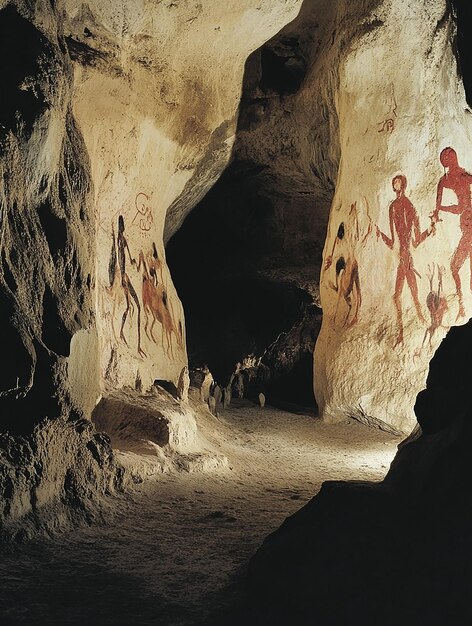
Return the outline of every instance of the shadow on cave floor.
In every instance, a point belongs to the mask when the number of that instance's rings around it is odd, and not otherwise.
[[[261,409],[245,401],[242,406],[232,406],[216,419],[202,408],[199,424],[209,443],[229,458],[229,468],[211,472],[161,474],[135,487],[132,493],[118,502],[119,510],[111,510],[106,524],[81,529],[47,540],[2,549],[0,553],[0,624],[54,625],[123,625],[194,626],[202,622],[209,611],[227,604],[248,560],[268,533],[274,531],[284,519],[305,504],[327,479],[381,480],[395,452],[398,439],[382,431],[371,430],[356,422],[328,425],[307,416],[290,414],[267,407]]]

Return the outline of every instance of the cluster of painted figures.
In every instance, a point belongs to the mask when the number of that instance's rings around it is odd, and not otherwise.
[[[458,320],[465,316],[462,286],[459,272],[468,258],[470,266],[470,288],[472,292],[472,203],[471,199],[472,175],[459,166],[457,155],[453,148],[447,147],[440,154],[440,161],[446,171],[437,185],[436,204],[435,210],[430,214],[430,226],[421,233],[417,211],[406,195],[407,180],[404,175],[396,175],[391,182],[396,198],[390,203],[389,212],[390,234],[383,233],[376,225],[376,234],[390,249],[394,249],[395,235],[398,239],[398,251],[399,257],[393,298],[397,316],[398,334],[395,346],[403,342],[403,322],[401,297],[405,281],[409,288],[419,319],[427,325],[418,296],[417,278],[422,278],[414,267],[411,247],[416,248],[428,237],[435,234],[441,211],[459,215],[461,237],[451,260],[450,269],[454,281],[459,304]],[[349,306],[343,325],[350,328],[357,322],[361,303],[361,293],[358,264],[353,254],[343,256],[339,256],[336,262],[336,278],[334,283],[330,281],[328,285],[338,293],[338,300],[334,316],[335,320],[341,299]],[[442,295],[442,284],[444,269],[437,265],[437,288],[433,286],[436,271],[434,263],[429,269],[430,289],[426,301],[431,320],[423,339],[423,345],[428,335],[430,345],[434,333],[442,324],[443,317],[448,307],[447,299]],[[327,258],[323,268],[325,272],[332,264],[337,243],[345,239],[347,233],[343,222],[338,229],[332,252]],[[455,201],[450,205],[444,204],[444,190],[450,190],[450,195]],[[350,237],[358,241],[360,239],[356,220],[356,232]],[[362,240],[363,244],[373,228],[369,224],[369,230]],[[351,207],[351,216],[356,210],[355,202]]]
[[[183,344],[183,327],[180,319],[176,325],[171,304],[163,280],[162,263],[159,257],[155,243],[145,257],[144,251],[140,250],[137,261],[131,254],[125,234],[125,226],[124,219],[121,214],[118,219],[118,233],[116,237],[114,230],[112,236],[113,240],[108,270],[109,276],[109,286],[105,289],[113,300],[113,309],[111,313],[111,326],[116,338],[113,322],[117,306],[121,303],[124,308],[122,315],[119,337],[128,346],[124,331],[128,315],[133,316],[135,307],[137,311],[137,351],[141,357],[147,356],[141,346],[141,308],[144,314],[144,328],[146,336],[155,343],[158,343],[153,331],[156,321],[162,325],[162,346],[165,353],[170,357],[173,352],[171,335],[175,335],[178,344],[181,348]],[[142,288],[141,293],[141,302],[130,278],[127,267],[127,255],[131,264],[141,275]]]

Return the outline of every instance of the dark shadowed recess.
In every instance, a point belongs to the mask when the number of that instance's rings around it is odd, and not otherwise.
[[[457,17],[457,28],[456,51],[458,62],[459,70],[462,76],[467,102],[472,107],[472,2],[469,0],[450,0]]]
[[[321,234],[317,233],[318,218],[313,215],[314,198],[309,194],[310,182],[304,182],[303,192],[293,187],[289,175],[283,181],[270,166],[240,155],[241,133],[258,124],[256,113],[262,101],[276,108],[301,88],[306,71],[308,51],[311,41],[309,37],[287,36],[282,32],[250,56],[246,64],[236,140],[231,163],[216,184],[190,214],[180,229],[169,242],[166,253],[173,280],[185,309],[190,368],[208,364],[215,379],[225,386],[237,363],[250,354],[258,355],[271,371],[271,380],[263,387],[269,402],[287,403],[316,408],[313,393],[313,348],[321,322],[321,313],[300,277],[307,274],[314,285],[318,282],[326,224],[322,223]]]
[[[319,310],[314,304],[310,295],[295,284],[286,283],[270,276],[270,269],[284,263],[280,229],[269,198],[259,196],[257,186],[251,187],[252,172],[239,162],[229,167],[220,180],[188,217],[179,231],[169,242],[166,253],[174,282],[185,309],[190,368],[207,364],[218,382],[225,386],[237,362],[251,354],[268,356],[264,360],[274,373],[278,364],[277,352],[272,344],[308,318],[319,321]],[[316,336],[314,335],[308,348],[298,354],[300,344],[291,348],[291,365],[288,372],[281,367],[274,390],[264,389],[271,397],[276,392],[282,399],[312,407],[314,403],[312,387],[312,350]]]
[[[30,132],[33,124],[48,107],[47,96],[40,78],[56,57],[54,49],[50,42],[29,22],[21,16],[13,5],[9,5],[0,12],[0,58],[4,59],[0,71],[1,90],[0,107],[0,148],[9,131],[15,132],[18,126],[22,124],[25,135]]]

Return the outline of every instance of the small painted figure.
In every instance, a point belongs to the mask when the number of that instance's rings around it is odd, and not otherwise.
[[[446,297],[443,294],[443,288],[442,281],[444,269],[433,263],[432,267],[428,267],[428,275],[430,286],[430,290],[427,296],[426,303],[430,316],[431,322],[430,326],[426,329],[422,344],[422,348],[428,335],[429,335],[429,346],[432,347],[432,339],[436,331],[442,324],[444,315],[448,309],[448,305]],[[434,288],[435,267],[437,267],[438,276],[437,281],[437,289]]]
[[[137,268],[139,272],[142,266],[142,297],[145,323],[144,328],[147,337],[151,340],[157,343],[156,338],[153,333],[153,330],[156,320],[162,325],[162,345],[163,349],[168,356],[172,356],[173,352],[172,341],[172,334],[176,336],[178,345],[182,348],[183,342],[183,329],[180,320],[177,327],[174,322],[172,312],[169,307],[169,301],[167,293],[163,286],[162,279],[162,267],[157,252],[155,244],[153,243],[152,253],[148,254],[147,261],[145,260],[143,251],[140,251]],[[148,331],[149,319],[151,317],[151,324]],[[159,271],[161,279],[160,281],[157,275]]]
[[[434,226],[432,222],[429,228],[421,232],[417,211],[405,194],[408,179],[403,175],[397,175],[392,180],[392,187],[397,197],[391,203],[389,209],[390,237],[377,228],[376,233],[391,250],[394,246],[396,233],[398,237],[399,247],[399,262],[397,270],[394,296],[393,297],[397,314],[398,335],[395,346],[403,342],[403,326],[401,297],[405,279],[409,287],[418,316],[422,323],[426,323],[418,297],[418,289],[416,277],[422,278],[414,268],[410,245],[415,248],[434,232]]]
[[[339,307],[342,300],[347,306],[347,312],[344,318],[342,326],[350,329],[357,323],[362,300],[358,262],[356,258],[356,246],[363,246],[371,231],[371,224],[369,214],[369,225],[362,239],[360,231],[357,210],[357,203],[353,202],[350,207],[349,220],[350,227],[346,228],[344,221],[339,224],[331,253],[326,259],[323,271],[329,270],[335,257],[335,252],[338,245],[342,246],[343,253],[338,256],[335,265],[335,282],[328,280],[328,286],[338,294],[333,320],[334,324],[338,315]],[[349,321],[352,312],[352,316]]]
[[[360,286],[358,264],[355,258],[349,257],[346,259],[342,256],[338,258],[335,266],[336,272],[335,284],[331,281],[328,282],[329,286],[338,293],[338,297],[334,317],[335,322],[338,312],[339,304],[342,298],[347,305],[348,309],[342,326],[349,328],[357,324],[359,311],[362,302]],[[353,296],[355,297],[354,304],[354,314],[348,324],[349,317],[353,306]]]
[[[141,308],[137,294],[126,271],[126,252],[127,250],[131,264],[135,266],[136,262],[132,257],[125,235],[125,230],[124,219],[121,214],[118,219],[118,233],[117,237],[118,261],[121,277],[121,283],[123,291],[125,295],[126,303],[126,308],[123,314],[120,332],[120,337],[128,346],[123,330],[131,305],[131,297],[137,306],[137,339],[138,353],[142,356],[146,356],[140,345],[140,314]]]
[[[439,216],[440,211],[447,212],[460,215],[461,238],[451,261],[451,271],[456,288],[456,292],[459,299],[459,306],[458,319],[465,316],[462,288],[459,272],[466,260],[469,259],[470,271],[470,288],[472,292],[472,206],[471,197],[472,175],[463,168],[459,166],[457,154],[453,148],[447,147],[440,152],[440,161],[445,169],[445,173],[441,178],[437,187],[436,208],[433,214],[434,223],[440,221]],[[457,202],[449,206],[444,204],[443,194],[446,189],[452,190]]]

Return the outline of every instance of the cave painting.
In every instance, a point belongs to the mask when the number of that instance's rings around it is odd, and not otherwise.
[[[386,113],[385,117],[382,121],[378,123],[378,133],[383,133],[390,134],[394,132],[395,126],[395,122],[397,115],[397,105],[395,95],[394,86],[392,83],[390,86],[390,94],[386,102],[388,110]]]
[[[138,270],[142,269],[142,298],[145,323],[144,328],[147,338],[157,343],[157,340],[152,331],[157,320],[162,326],[162,347],[168,356],[173,356],[172,341],[172,335],[174,334],[177,340],[178,345],[182,348],[183,336],[182,324],[179,320],[178,329],[177,330],[169,299],[162,278],[162,264],[159,258],[155,243],[153,243],[152,250],[145,259],[143,251],[140,251],[138,265]],[[149,329],[149,317],[152,320]],[[158,271],[160,275],[160,281],[158,277]]]
[[[417,277],[421,278],[419,274],[414,268],[412,255],[410,249],[411,244],[414,249],[430,235],[435,232],[435,220],[431,216],[431,224],[425,231],[421,232],[417,211],[405,194],[408,179],[403,175],[397,175],[392,180],[392,187],[396,196],[389,206],[390,236],[386,235],[377,226],[376,231],[377,237],[381,237],[384,242],[389,248],[393,250],[396,232],[399,244],[399,260],[396,277],[395,290],[393,297],[397,314],[398,335],[395,346],[403,342],[403,326],[401,296],[405,280],[409,287],[418,316],[421,322],[426,323],[418,297]]]
[[[142,192],[137,194],[135,200],[135,204],[136,212],[134,216],[131,224],[133,225],[137,220],[138,225],[141,231],[148,232],[151,228],[153,224],[152,210],[148,203],[150,199],[148,195]]]
[[[124,333],[124,328],[127,317],[131,307],[133,306],[130,297],[134,300],[137,308],[137,339],[138,353],[142,356],[146,356],[141,347],[140,328],[140,320],[141,306],[136,292],[132,284],[126,269],[126,250],[128,253],[129,259],[132,265],[136,265],[136,260],[132,257],[125,235],[125,228],[124,219],[121,214],[118,219],[118,232],[117,241],[118,263],[121,276],[121,284],[124,295],[125,295],[126,307],[123,313],[120,331],[120,338],[128,346]]]
[[[341,301],[347,305],[347,311],[342,326],[348,328],[352,327],[357,323],[362,300],[358,263],[354,253],[355,244],[360,241],[362,245],[371,231],[370,216],[369,216],[369,228],[361,241],[360,237],[359,224],[357,217],[357,205],[354,201],[351,205],[349,216],[350,226],[347,230],[344,222],[340,222],[331,252],[326,259],[323,271],[329,270],[335,257],[336,249],[341,242],[345,243],[343,253],[338,256],[335,265],[335,282],[328,280],[328,286],[338,294],[333,320],[335,324]]]
[[[460,215],[459,221],[461,232],[461,237],[451,261],[451,271],[459,301],[458,319],[465,316],[462,288],[459,272],[467,259],[469,260],[470,270],[470,288],[472,292],[472,208],[471,197],[472,175],[459,165],[457,155],[454,149],[447,146],[440,154],[440,161],[445,169],[445,173],[441,178],[437,186],[436,207],[432,215],[434,223],[441,221],[438,214],[442,211]],[[445,204],[445,193],[447,189],[454,198],[454,203],[450,205]]]
[[[135,309],[137,310],[137,351],[140,356],[147,357],[141,346],[141,309],[144,317],[144,330],[147,338],[157,344],[158,341],[154,333],[155,321],[159,322],[162,327],[162,347],[167,356],[173,356],[172,338],[174,334],[178,344],[182,349],[183,343],[183,326],[181,321],[175,322],[173,309],[163,277],[163,265],[154,242],[146,257],[142,249],[138,255],[138,263],[132,255],[125,234],[125,223],[124,218],[121,214],[118,219],[118,233],[117,238],[112,228],[112,247],[108,266],[109,286],[105,287],[105,291],[113,302],[113,309],[105,314],[106,319],[111,318],[111,329],[117,341],[114,325],[114,319],[117,308],[123,306],[125,310],[122,315],[119,339],[128,345],[125,335],[125,325],[128,318],[132,319]],[[127,267],[127,259],[141,278],[142,283],[141,302],[130,278]]]
[[[432,347],[432,339],[437,329],[442,326],[443,327],[442,323],[444,315],[448,309],[448,303],[446,298],[443,293],[443,280],[444,268],[434,263],[428,267],[428,276],[430,288],[429,292],[427,296],[426,303],[429,313],[431,322],[425,332],[422,343],[422,348],[429,334],[429,346]],[[436,271],[437,273],[437,288],[434,284]]]

